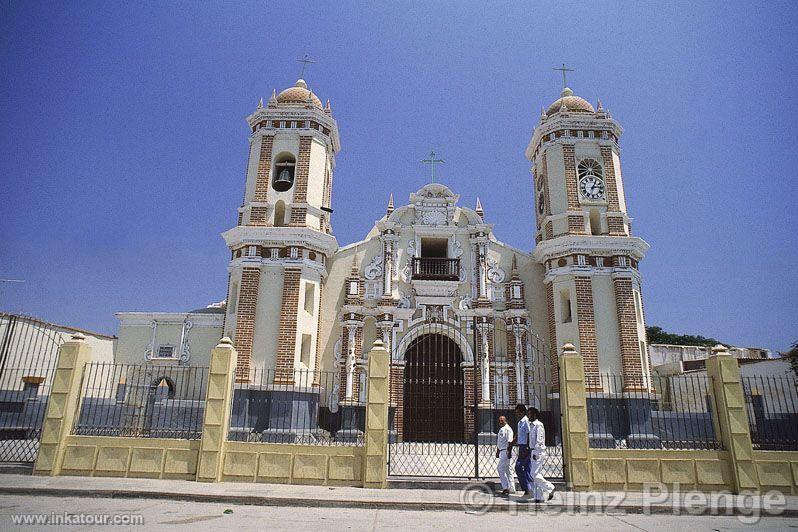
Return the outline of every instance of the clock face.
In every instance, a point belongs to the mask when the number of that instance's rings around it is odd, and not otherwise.
[[[542,193],[540,193],[538,197],[538,207],[539,213],[542,215],[544,213],[545,205],[544,197]]]
[[[594,200],[598,200],[604,198],[605,194],[605,186],[603,180],[594,176],[587,176],[582,179],[579,185],[582,196],[587,199]]]

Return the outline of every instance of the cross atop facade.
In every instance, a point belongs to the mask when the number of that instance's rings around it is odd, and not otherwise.
[[[431,151],[429,157],[429,158],[421,160],[422,163],[431,165],[431,180],[433,184],[435,181],[435,167],[436,163],[445,163],[445,161],[441,159],[437,159],[435,151]]]
[[[562,72],[563,82],[563,88],[567,88],[567,83],[566,72],[572,72],[576,71],[574,69],[566,68],[565,62],[564,64],[563,62],[562,67],[558,68],[553,68],[553,70]]]
[[[317,62],[314,60],[306,53],[302,59],[297,60],[297,62],[299,62],[303,64],[300,77],[302,79],[304,79],[305,70],[308,64],[313,64]]]

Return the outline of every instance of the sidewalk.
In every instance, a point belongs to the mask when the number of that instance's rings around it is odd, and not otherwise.
[[[78,477],[55,477],[3,474],[0,478],[0,495],[9,495],[161,499],[182,501],[227,503],[233,505],[251,505],[297,507],[354,508],[405,510],[452,510],[479,513],[490,511],[529,512],[534,510],[549,513],[619,513],[688,514],[711,514],[711,501],[702,505],[692,498],[692,509],[685,504],[686,492],[677,497],[645,498],[642,493],[600,492],[557,492],[553,500],[541,505],[493,496],[483,491],[472,492],[465,496],[458,490],[400,489],[386,489],[382,490],[347,487],[285,485],[254,483],[204,483],[181,480],[163,480],[128,478]],[[727,512],[724,504],[717,513],[721,515],[751,515],[751,505],[762,507],[761,498],[755,497]],[[777,514],[783,517],[798,517],[798,496],[787,496],[781,512]]]

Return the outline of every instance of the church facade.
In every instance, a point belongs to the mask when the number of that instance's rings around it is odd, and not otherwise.
[[[226,302],[188,313],[121,312],[117,362],[206,365],[210,351],[221,336],[231,337],[238,353],[237,381],[246,382],[255,368],[271,369],[275,385],[296,386],[303,372],[336,372],[335,398],[344,405],[362,400],[368,352],[380,338],[391,354],[393,420],[400,438],[419,428],[411,418],[420,415],[408,394],[420,393],[420,374],[441,378],[440,367],[455,386],[446,390],[499,410],[517,402],[540,404],[557,395],[556,352],[566,343],[573,343],[583,359],[588,387],[610,393],[650,388],[650,369],[638,265],[649,246],[633,234],[625,197],[619,147],[622,128],[599,103],[596,108],[567,89],[542,112],[525,153],[530,162],[534,193],[528,203],[537,213],[533,248],[520,250],[499,241],[478,199],[474,209],[460,204],[458,195],[443,184],[430,183],[411,195],[404,206],[389,198],[384,216],[376,221],[363,240],[343,246],[336,241],[331,223],[335,158],[341,148],[337,124],[330,109],[301,81],[261,103],[247,119],[251,131],[244,199],[237,211],[237,224],[222,235],[230,253]],[[623,390],[609,390],[601,374],[623,374]]]

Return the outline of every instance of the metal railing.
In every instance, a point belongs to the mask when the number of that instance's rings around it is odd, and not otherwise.
[[[4,368],[0,377],[0,462],[32,462],[36,459],[41,432],[49,398],[49,393],[54,372],[53,367],[45,368]]]
[[[604,374],[587,389],[587,403],[590,446],[594,448],[696,449],[720,449],[720,443],[713,420],[713,413],[717,411],[711,389],[711,378],[703,375],[683,375],[652,378],[651,389],[627,388],[623,375]]]
[[[72,433],[78,435],[120,436],[154,438],[200,439],[202,434],[205,400],[209,368],[150,364],[146,365],[104,363],[90,363],[85,366],[82,380],[80,404]]]
[[[741,378],[748,411],[749,424],[753,448],[764,450],[798,450],[798,379],[792,375],[761,375]]]
[[[434,280],[457,281],[459,278],[459,259],[455,258],[415,257],[412,260],[412,279],[417,280]]]
[[[364,446],[366,381],[364,372],[358,371],[353,377],[351,399],[342,398],[341,390],[346,390],[346,377],[342,372],[330,371],[295,370],[289,373],[267,369],[250,369],[243,379],[239,373],[234,386],[228,441],[238,441],[319,445],[341,445]]]

